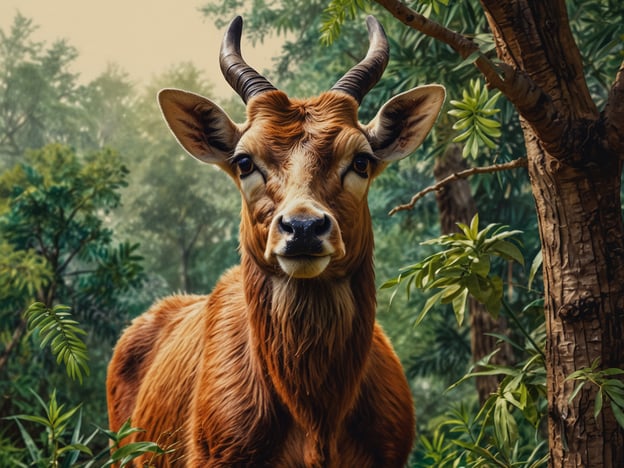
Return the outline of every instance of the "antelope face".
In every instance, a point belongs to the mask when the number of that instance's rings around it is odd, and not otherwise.
[[[237,177],[250,221],[242,223],[243,245],[250,245],[248,238],[263,239],[254,256],[269,265],[277,265],[285,275],[298,278],[308,278],[318,276],[332,263],[343,269],[347,252],[357,253],[353,247],[356,236],[362,237],[366,230],[366,194],[377,163],[370,146],[356,119],[357,106],[350,97],[337,93],[326,93],[318,98],[307,100],[290,100],[280,91],[271,91],[251,100],[249,107],[249,127],[242,135],[233,156],[236,166],[233,176]]]
[[[415,88],[388,101],[369,124],[363,125],[357,119],[358,102],[380,77],[387,62],[388,46],[382,27],[371,17],[368,21],[371,47],[366,58],[345,75],[330,91],[309,100],[291,100],[248,66],[240,55],[241,19],[237,18],[232,23],[222,46],[221,65],[226,77],[247,104],[247,123],[237,125],[215,104],[203,97],[180,90],[162,90],[158,97],[164,117],[181,145],[193,156],[202,161],[217,164],[234,179],[243,197],[241,232],[241,247],[261,266],[294,278],[313,278],[322,275],[341,275],[357,266],[358,259],[372,252],[372,238],[366,197],[370,183],[389,162],[405,157],[419,146],[433,125],[444,99],[444,88],[436,85]]]

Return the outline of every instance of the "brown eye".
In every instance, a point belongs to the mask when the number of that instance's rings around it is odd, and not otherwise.
[[[357,154],[354,158],[351,166],[354,172],[358,175],[363,178],[368,178],[369,174],[369,169],[371,164],[371,160],[369,155],[365,154]]]
[[[239,157],[234,161],[238,169],[239,177],[243,178],[249,175],[254,172],[256,168],[252,158],[246,155],[244,155]]]

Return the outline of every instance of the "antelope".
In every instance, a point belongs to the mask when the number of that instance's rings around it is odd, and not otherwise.
[[[157,95],[164,119],[182,147],[197,160],[216,165],[231,177],[241,193],[240,264],[223,274],[210,295],[177,295],[163,299],[133,321],[118,341],[107,374],[107,397],[110,426],[115,431],[130,417],[132,425],[146,429],[132,440],[153,440],[172,450],[151,462],[159,466],[226,467],[400,467],[406,463],[415,435],[415,421],[410,389],[397,356],[376,320],[376,298],[373,262],[373,235],[367,197],[370,183],[391,162],[406,157],[420,145],[433,126],[445,97],[442,85],[421,86],[398,95],[384,104],[370,123],[360,124],[357,114],[362,99],[380,79],[389,59],[389,45],[383,28],[375,18],[368,17],[369,52],[328,91],[310,99],[291,99],[245,62],[240,51],[242,20],[239,16],[231,22],[221,46],[220,65],[225,78],[246,104],[247,121],[236,125],[217,104],[199,95],[176,89],[164,89]]]

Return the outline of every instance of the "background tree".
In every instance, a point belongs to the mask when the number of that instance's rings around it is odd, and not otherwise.
[[[75,75],[69,72],[68,66],[76,57],[77,51],[62,40],[49,45],[32,40],[32,35],[36,28],[29,19],[17,13],[10,31],[0,31],[0,169],[5,169],[17,162],[26,149],[38,148],[51,141],[67,143],[78,130],[79,122],[75,106],[78,89]]]
[[[36,351],[26,333],[26,319],[22,313],[32,301],[38,301],[50,307],[60,304],[68,305],[75,316],[89,333],[88,341],[108,345],[95,348],[92,358],[106,362],[110,353],[110,348],[120,329],[133,311],[129,301],[131,292],[141,285],[142,271],[136,251],[137,246],[117,240],[105,217],[120,203],[120,189],[126,182],[127,171],[114,151],[104,150],[81,157],[65,146],[53,144],[24,154],[22,162],[0,175],[0,234],[3,240],[2,247],[5,254],[0,282],[0,290],[7,293],[0,298],[1,335],[6,338],[1,354],[0,381],[2,385],[1,414],[6,415],[16,413],[22,398],[28,395],[27,387],[38,390],[54,387],[59,375],[49,353]],[[90,389],[97,397],[86,409],[89,413],[102,411],[103,389],[96,386]],[[63,392],[74,392],[69,386]],[[101,365],[95,370],[104,371]]]
[[[115,64],[108,64],[104,72],[88,83],[79,87],[77,94],[76,110],[81,118],[80,128],[75,142],[71,142],[82,148],[91,150],[106,147],[114,148],[128,159],[134,150],[140,147],[139,142],[145,137],[136,129],[136,122],[139,117],[136,106],[138,90],[137,85],[132,83],[128,75]],[[131,162],[126,160],[126,166]]]
[[[224,269],[236,262],[239,199],[230,181],[211,167],[199,164],[182,150],[162,119],[156,98],[158,91],[166,87],[188,89],[208,97],[213,94],[212,87],[203,73],[188,62],[174,66],[148,84],[138,97],[134,105],[135,120],[133,124],[134,131],[141,135],[140,147],[136,146],[130,150],[132,157],[129,163],[133,173],[131,186],[126,192],[127,208],[121,213],[126,232],[141,243],[147,269],[163,277],[167,281],[166,291],[179,290],[196,293],[209,291]],[[234,118],[244,122],[243,107],[226,103],[220,103],[230,109]]]
[[[91,395],[82,408],[85,420],[106,428],[104,378],[113,343],[130,319],[147,308],[155,299],[180,288],[205,293],[223,270],[236,261],[236,230],[238,199],[223,177],[211,178],[211,168],[204,166],[200,169],[178,147],[161,118],[156,102],[157,91],[164,86],[181,86],[211,95],[213,86],[190,64],[179,64],[147,86],[132,83],[124,72],[113,64],[92,81],[78,86],[69,68],[77,53],[64,42],[50,45],[32,40],[33,22],[18,14],[10,31],[0,33],[0,417],[18,413],[37,413],[31,390],[43,396],[54,387],[60,399],[80,402],[85,394]],[[80,387],[66,379],[47,350],[40,350],[36,337],[26,330],[25,310],[35,300],[49,307],[66,303],[88,333],[85,339],[89,352],[91,374]],[[16,443],[18,426],[11,423],[0,428],[0,452]],[[241,104],[229,108],[230,114],[243,121]],[[178,240],[187,249],[178,255]]]

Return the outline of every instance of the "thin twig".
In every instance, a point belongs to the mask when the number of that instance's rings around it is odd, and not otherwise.
[[[389,213],[390,217],[399,211],[411,209],[415,206],[416,202],[422,198],[428,193],[441,190],[446,185],[454,181],[472,176],[472,175],[497,172],[514,169],[520,167],[527,167],[527,162],[526,158],[518,158],[518,159],[505,163],[492,165],[483,167],[476,167],[464,170],[450,175],[435,184],[428,187],[420,191],[413,196],[409,203],[396,206]]]

